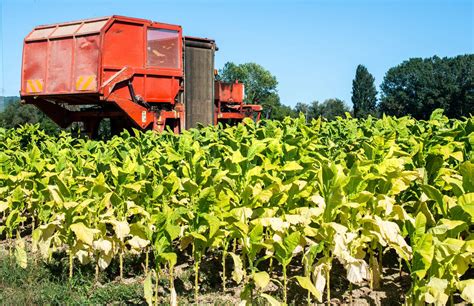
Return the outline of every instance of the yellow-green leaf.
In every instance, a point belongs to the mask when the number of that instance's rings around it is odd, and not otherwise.
[[[301,287],[307,290],[315,297],[320,301],[322,300],[322,292],[318,291],[311,281],[309,277],[296,276],[296,278]]]
[[[153,291],[152,278],[152,274],[153,273],[149,272],[144,281],[144,297],[148,305],[152,305],[153,303]]]
[[[14,254],[17,264],[24,269],[28,268],[27,267],[27,255],[26,251],[25,242],[24,240],[20,238],[21,239],[17,239],[15,245],[15,250]]]
[[[231,252],[228,254],[230,254],[233,260],[234,264],[234,269],[232,273],[232,278],[238,285],[242,281],[244,274],[242,262],[240,257],[237,255]]]
[[[255,282],[256,286],[262,289],[266,287],[269,283],[270,281],[270,277],[268,273],[263,271],[262,271],[254,274],[253,278]]]
[[[83,242],[88,245],[92,246],[94,238],[94,234],[98,232],[98,230],[95,230],[87,227],[82,223],[75,223],[70,226],[70,228],[75,234],[78,240],[82,241]]]

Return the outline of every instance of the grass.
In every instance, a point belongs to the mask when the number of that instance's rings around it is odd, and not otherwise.
[[[119,261],[114,259],[105,271],[100,272],[98,284],[95,281],[95,272],[93,264],[81,265],[75,261],[73,278],[68,280],[68,258],[64,251],[55,252],[48,264],[30,255],[27,268],[23,269],[17,265],[14,257],[9,257],[0,247],[0,305],[147,305],[143,296],[143,258],[136,256],[128,256],[124,258],[124,278],[123,282],[117,281]],[[332,283],[331,290],[334,294],[334,299],[341,303],[348,302],[351,293],[356,301],[372,304],[395,305],[401,304],[403,292],[407,291],[409,287],[409,275],[405,273],[403,279],[399,278],[398,261],[391,260],[396,257],[393,251],[385,255],[384,263],[391,268],[386,271],[385,282],[381,291],[377,292],[370,291],[366,285],[360,286],[354,286],[354,291],[348,294],[347,287],[346,273],[342,265],[335,261],[331,274]],[[207,257],[203,259],[200,274],[200,289],[199,304],[212,305],[234,305],[240,303],[239,295],[242,289],[242,285],[237,285],[229,278],[227,292],[223,294],[220,279],[216,278],[216,269],[221,262],[215,257]],[[193,277],[192,262],[189,257],[183,256],[176,267],[175,274],[175,285],[178,295],[179,305],[186,305],[194,303],[193,294]],[[296,305],[306,303],[307,292],[303,290],[293,280],[289,285],[289,299]],[[169,305],[168,277],[163,274],[160,280],[159,303]],[[267,288],[266,293],[281,300],[281,289],[275,283]],[[291,276],[301,268],[300,260],[295,259],[289,270]],[[271,276],[276,277],[282,273],[276,265]],[[256,299],[256,305],[269,304],[261,299]],[[267,266],[262,265],[261,270],[268,270]],[[161,271],[166,274],[166,270]]]
[[[15,263],[14,259],[6,256],[0,256],[0,300],[2,305],[29,305],[33,304],[38,305],[80,305],[91,304],[95,305],[102,304],[131,304],[146,305],[145,300],[143,298],[143,288],[141,282],[136,280],[130,283],[123,283],[112,281],[105,282],[105,285],[95,284],[94,279],[93,272],[86,269],[80,270],[74,270],[75,274],[71,280],[67,279],[67,274],[62,271],[64,269],[62,259],[53,259],[50,263],[46,264],[40,261],[36,262],[30,261],[26,269],[21,268]]]

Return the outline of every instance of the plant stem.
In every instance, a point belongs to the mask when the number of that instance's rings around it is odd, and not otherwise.
[[[269,268],[269,273],[270,277],[271,277],[273,270],[273,257],[274,256],[270,257]]]
[[[416,288],[418,288],[417,276],[414,274],[413,273],[412,280],[412,292],[412,305],[415,306],[416,306],[417,297]]]
[[[95,283],[98,283],[99,274],[99,270],[98,257],[97,260],[95,267]]]
[[[250,305],[253,305],[254,303],[254,294],[253,290],[255,287],[254,283],[255,281],[255,270],[253,264],[253,262],[249,256],[248,258],[248,265],[251,273],[250,276],[250,280],[247,279],[247,284],[249,285],[250,291]],[[245,257],[244,255],[243,262],[244,262]],[[250,255],[246,255],[248,256]]]
[[[222,274],[223,292],[224,294],[226,291],[226,263],[227,251],[227,247],[225,246],[223,251],[222,258],[222,266],[223,270]]]
[[[402,276],[402,260],[403,259],[399,258],[399,276],[400,280]]]
[[[332,261],[332,259],[330,256],[331,255],[329,251],[329,261],[328,267],[326,271],[326,278],[327,296],[327,305],[329,306],[331,302],[330,303],[331,299],[330,282],[330,273]]]
[[[7,236],[8,242],[8,247],[9,259],[11,263],[11,259],[13,255],[12,236],[13,235],[9,233]]]
[[[172,306],[177,305],[176,296],[174,285],[174,272],[173,274],[174,267],[170,265],[169,266],[169,274],[170,292],[170,305]]]
[[[123,280],[123,253],[124,252],[120,251],[119,256],[119,268],[120,280]]]
[[[71,249],[69,249],[69,280],[71,280],[73,275],[73,253]]]
[[[199,262],[195,257],[194,268],[195,277],[194,282],[194,299],[196,304],[198,303],[199,285]]]
[[[382,245],[379,244],[378,247],[378,257],[379,263],[378,261],[379,273],[380,273],[379,275],[380,277],[378,278],[382,279],[383,271],[383,266],[382,262],[383,258],[383,252]]]
[[[158,305],[158,294],[159,282],[160,274],[160,270],[159,265],[156,270],[156,274],[155,287],[155,305]]]
[[[286,265],[282,265],[283,279],[283,301],[286,306],[287,303],[287,269]]]
[[[149,260],[149,251],[150,250],[146,249],[145,258],[145,274],[148,274]]]

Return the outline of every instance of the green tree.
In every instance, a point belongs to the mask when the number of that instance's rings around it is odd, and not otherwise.
[[[441,58],[436,56],[424,59],[420,58],[412,58],[391,69],[387,72],[381,85],[382,95],[379,107],[380,111],[389,115],[402,116],[409,114],[418,119],[427,119],[435,108],[443,108],[447,116],[456,118],[474,113],[474,54],[457,56],[453,58]]]
[[[0,126],[6,128],[16,128],[22,125],[29,123],[34,124],[39,123],[41,128],[48,133],[52,134],[56,133],[61,129],[42,112],[33,105],[27,105],[21,104],[18,97],[15,99],[9,99],[4,109],[0,114]]]
[[[237,65],[231,62],[227,62],[222,69],[219,70],[218,80],[231,83],[238,81],[245,84],[245,103],[250,104],[257,104],[262,105],[264,109],[263,113],[264,117],[268,117],[270,119],[280,120],[287,116],[294,116],[294,111],[288,106],[282,104],[276,89],[278,83],[276,77],[263,67],[255,63],[246,63]]]
[[[344,116],[346,112],[349,112],[349,109],[343,101],[339,99],[335,98],[325,100],[322,104],[319,105],[318,112],[320,112],[320,115],[328,119],[329,120],[333,120],[338,116]]]
[[[358,118],[363,118],[369,115],[375,115],[376,110],[376,106],[377,98],[376,100],[377,91],[374,84],[375,79],[368,71],[366,67],[362,65],[358,65],[356,70],[356,74],[354,79],[352,83],[352,100],[353,106],[354,116]]]
[[[274,76],[267,70],[261,66],[255,63],[246,63],[238,65],[228,61],[219,72],[219,80],[226,82],[233,82],[238,81],[245,84],[245,94],[246,98],[245,102],[251,104],[263,104],[271,94],[277,94],[276,88],[278,84],[276,77]]]
[[[316,118],[322,115],[322,111],[320,102],[316,100],[310,103],[308,113],[308,117],[309,119],[314,118]]]
[[[279,97],[277,93],[272,93],[266,97],[265,102],[261,103],[263,110],[263,114],[264,118],[277,120],[281,120],[287,117],[295,117],[297,112],[289,106],[282,104]]]
[[[317,118],[321,116],[329,120],[333,120],[338,116],[344,116],[346,112],[350,111],[346,104],[342,100],[335,98],[325,100],[322,104],[315,100],[308,105],[308,104],[300,102],[297,103],[293,111],[293,116],[299,116],[300,113],[303,113],[308,120],[315,118]]]
[[[294,112],[297,117],[301,113],[308,119],[310,119],[310,105],[307,104],[302,102],[299,102],[295,105]]]

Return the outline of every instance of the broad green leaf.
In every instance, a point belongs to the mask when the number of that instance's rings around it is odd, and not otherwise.
[[[92,245],[95,250],[106,253],[110,253],[112,250],[112,248],[113,246],[111,241],[107,239],[100,239],[95,241],[94,241]]]
[[[21,268],[26,269],[27,267],[27,255],[25,243],[24,239],[20,238],[15,241],[15,248],[14,257],[15,255],[16,262]]]
[[[470,161],[468,161],[460,165],[459,170],[463,177],[463,186],[466,192],[474,192],[474,163]]]
[[[468,228],[467,224],[463,221],[445,219],[444,218],[440,220],[438,225],[430,229],[429,232],[434,234],[435,235],[443,235],[448,233],[450,237],[457,237],[458,234],[464,230]]]
[[[296,162],[295,161],[291,161],[284,164],[281,170],[285,172],[295,171],[299,171],[304,169],[303,167]]]
[[[459,206],[471,216],[471,219],[474,219],[474,193],[468,193],[463,195],[458,198],[458,202]]]
[[[8,203],[5,201],[0,201],[0,213],[2,213],[8,209],[9,207]]]
[[[51,197],[55,203],[60,205],[61,204],[63,203],[63,200],[60,194],[60,192],[57,186],[53,186],[49,185],[51,186],[47,186],[49,192],[51,196]]]
[[[133,248],[140,251],[142,250],[150,244],[150,241],[146,239],[144,239],[138,236],[131,236],[133,237],[126,242]]]
[[[94,235],[99,232],[98,231],[87,227],[82,223],[75,223],[70,226],[71,231],[75,233],[76,237],[81,241],[88,245],[92,246],[94,238]]]
[[[195,239],[200,240],[205,243],[206,241],[207,243],[207,238],[202,235],[202,234],[195,232],[191,232],[190,235],[195,238]]]
[[[425,293],[425,302],[428,303],[438,305],[445,305],[448,300],[448,296],[445,292],[448,285],[448,281],[444,279],[440,279],[435,277],[431,277],[430,280],[427,285],[429,291]]]
[[[232,279],[238,284],[240,284],[243,278],[244,274],[242,262],[241,258],[237,255],[232,252],[229,252],[233,260],[234,264],[234,269],[232,273]]]
[[[171,240],[174,240],[179,237],[181,230],[180,226],[169,223],[167,223],[166,226],[166,231],[170,237]]]
[[[326,263],[322,262],[324,258],[314,267],[314,269],[312,273],[312,278],[314,282],[315,287],[320,294],[321,298],[317,300],[322,303],[322,297],[326,284],[326,273],[329,268],[329,267]]]
[[[278,300],[271,296],[267,294],[263,293],[259,295],[264,298],[271,306],[280,306],[284,304],[278,301]]]
[[[101,270],[105,270],[110,264],[113,258],[114,254],[111,252],[109,253],[101,253],[99,254],[98,263],[99,267]]]
[[[458,281],[457,286],[458,290],[461,291],[461,296],[467,303],[474,304],[474,279],[467,279],[469,280]]]
[[[167,253],[163,253],[159,255],[166,260],[171,267],[174,267],[176,265],[177,259],[177,254],[172,252],[165,252]]]
[[[113,224],[116,235],[117,238],[122,241],[128,236],[130,232],[130,228],[128,222],[124,221],[114,221],[116,220],[110,222]]]
[[[152,278],[152,274],[153,273],[149,272],[146,277],[144,281],[144,288],[143,286],[144,292],[144,298],[148,305],[153,305],[153,289]]]
[[[259,272],[258,272],[253,275],[253,278],[257,287],[261,289],[263,289],[268,285],[270,281],[270,277],[268,273],[263,271]]]
[[[433,239],[432,234],[424,234],[418,241],[414,249],[412,268],[412,273],[414,273],[421,279],[425,277],[426,273],[430,267],[433,259],[434,253]]]
[[[421,187],[423,191],[427,194],[428,197],[436,202],[439,208],[440,212],[444,215],[446,214],[446,210],[445,205],[443,200],[443,196],[439,190],[432,186],[428,185],[422,185]]]
[[[370,276],[369,267],[367,263],[363,260],[359,259],[348,263],[345,267],[347,271],[347,280],[352,283],[356,284],[360,284],[361,283],[365,280],[369,280]]]
[[[296,276],[296,278],[301,287],[307,290],[319,301],[323,300],[322,299],[322,292],[318,291],[309,278],[309,277]]]
[[[208,214],[206,214],[205,217],[209,225],[209,238],[215,237],[214,236],[219,229],[220,225],[220,219],[215,216]]]

